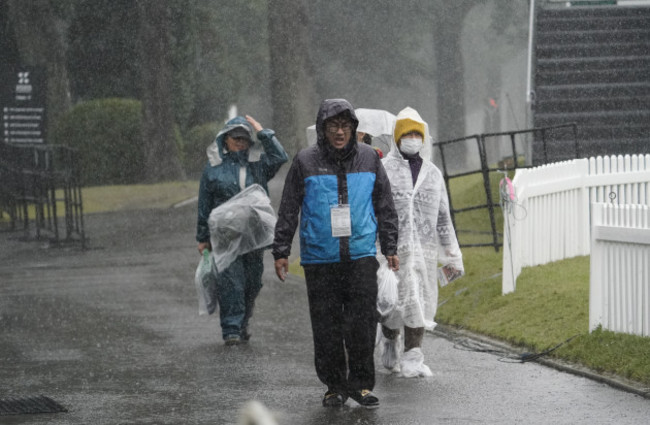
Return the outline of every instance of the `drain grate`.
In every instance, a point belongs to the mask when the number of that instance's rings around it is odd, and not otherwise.
[[[48,413],[67,412],[67,409],[48,397],[41,395],[33,397],[0,399],[0,416],[7,415],[35,414],[40,413]]]

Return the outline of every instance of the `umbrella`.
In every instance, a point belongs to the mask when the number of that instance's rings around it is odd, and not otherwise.
[[[385,110],[359,108],[354,111],[359,121],[359,125],[356,131],[367,133],[373,137],[371,144],[379,149],[385,154],[390,151],[391,143],[396,120],[396,116]]]

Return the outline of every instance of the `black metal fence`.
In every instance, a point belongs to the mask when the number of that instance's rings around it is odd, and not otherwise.
[[[497,252],[503,244],[501,229],[502,213],[496,214],[496,208],[500,208],[499,191],[499,184],[504,177],[509,176],[518,168],[527,168],[545,164],[552,161],[580,158],[580,148],[577,138],[577,126],[574,122],[561,125],[515,131],[474,135],[433,144],[441,165],[449,198],[451,216],[461,247],[471,247],[492,246]],[[452,174],[448,172],[445,150],[458,143],[464,143],[469,147],[475,142],[480,164],[478,169]],[[473,174],[482,180],[483,190],[482,194],[460,194],[452,188],[456,179],[464,177],[470,179]],[[506,137],[510,142],[506,154],[498,160],[495,159],[496,143]],[[480,202],[479,195],[484,195],[485,202],[460,206],[454,205],[454,199],[470,199]],[[489,228],[476,227],[485,222],[485,209],[489,217]],[[571,144],[558,147],[557,140],[572,140]],[[553,150],[553,155],[549,155],[549,148]],[[571,137],[567,138],[566,132],[570,132]]]
[[[46,145],[18,145],[0,143],[0,221],[7,223],[10,230],[15,231],[22,227],[26,238],[48,239],[52,242],[79,242],[85,249],[85,239],[83,217],[83,206],[76,151],[66,146]],[[58,221],[63,218],[63,229]]]

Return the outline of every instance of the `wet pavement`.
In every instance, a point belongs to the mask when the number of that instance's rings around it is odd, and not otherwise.
[[[423,350],[434,377],[424,379],[405,379],[385,373],[378,362],[376,392],[382,403],[378,409],[367,410],[350,401],[341,409],[323,409],[320,399],[325,390],[318,380],[313,367],[311,333],[304,280],[291,275],[284,284],[274,276],[270,252],[266,252],[264,284],[251,325],[252,339],[248,345],[225,347],[220,337],[218,317],[199,316],[193,276],[199,257],[194,240],[195,204],[177,208],[88,215],[85,222],[89,249],[82,251],[75,246],[50,248],[39,242],[18,241],[16,233],[0,232],[0,399],[45,395],[69,409],[65,413],[0,416],[0,424],[236,424],[245,401],[258,400],[276,414],[278,424],[472,424],[639,424],[649,422],[650,400],[591,379],[567,373],[536,363],[509,363],[494,354],[469,350],[440,333],[426,334]],[[275,206],[281,182],[271,186]]]

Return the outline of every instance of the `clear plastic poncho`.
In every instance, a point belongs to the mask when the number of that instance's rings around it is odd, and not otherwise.
[[[415,185],[413,184],[411,171],[408,161],[402,157],[394,141],[391,149],[382,161],[390,182],[395,206],[399,217],[399,229],[397,253],[400,261],[400,269],[395,273],[399,279],[398,290],[398,301],[393,313],[382,322],[390,329],[398,329],[403,326],[432,329],[436,326],[434,319],[437,310],[438,296],[438,263],[454,266],[457,270],[464,272],[462,257],[449,211],[448,197],[442,173],[430,160],[430,146],[428,128],[418,113],[414,109],[407,107],[397,115],[397,120],[408,118],[425,124],[425,144],[420,152],[423,162]],[[386,260],[379,258],[380,264]]]
[[[253,184],[224,203],[213,209],[208,220],[214,264],[218,272],[222,272],[240,255],[271,245],[274,237],[274,230],[277,219],[266,191],[259,184]]]

